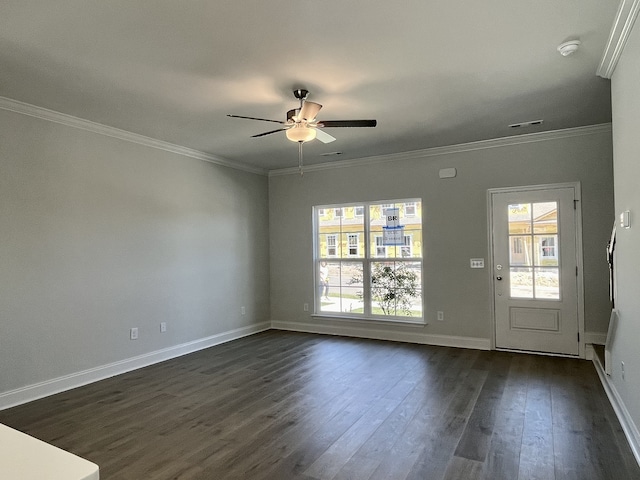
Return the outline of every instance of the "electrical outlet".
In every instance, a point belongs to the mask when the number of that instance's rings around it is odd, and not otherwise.
[[[621,362],[621,376],[624,381],[625,378],[625,364],[622,360]]]
[[[442,311],[438,311],[437,314],[437,320],[440,321],[444,321],[444,312]]]
[[[308,310],[309,312],[309,305],[308,303],[304,303],[303,306],[303,311],[307,312]]]
[[[136,327],[130,329],[130,339],[133,340],[137,340],[138,338],[138,328]]]
[[[167,331],[167,323],[165,322],[161,322],[160,325],[160,332],[163,333]]]
[[[246,313],[246,311],[245,306],[242,306],[241,309],[241,315],[245,315]]]

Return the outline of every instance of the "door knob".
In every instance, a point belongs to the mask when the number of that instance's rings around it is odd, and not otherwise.
[[[502,276],[498,276],[497,275],[496,280],[501,281],[502,280]]]

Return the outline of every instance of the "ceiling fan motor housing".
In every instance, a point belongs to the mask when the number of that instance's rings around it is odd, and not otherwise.
[[[293,92],[296,99],[303,100],[308,96],[308,90],[304,89],[295,89]]]

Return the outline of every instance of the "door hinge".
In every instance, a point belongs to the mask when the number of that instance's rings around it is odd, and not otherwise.
[[[580,334],[578,331],[577,336],[578,344],[580,341]]]
[[[577,202],[580,200],[575,199],[573,200],[574,206],[574,210],[577,210]]]
[[[576,276],[578,276],[578,266],[576,266]]]

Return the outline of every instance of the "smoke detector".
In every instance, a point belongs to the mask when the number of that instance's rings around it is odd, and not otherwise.
[[[557,48],[558,52],[563,56],[567,56],[573,54],[578,48],[581,43],[579,40],[571,40],[560,44]]]

